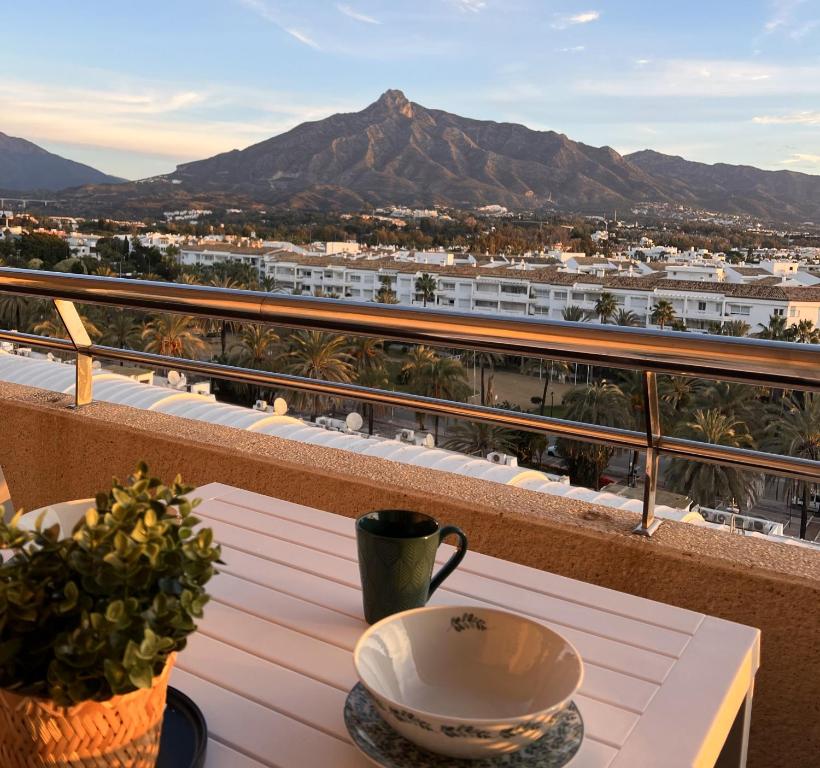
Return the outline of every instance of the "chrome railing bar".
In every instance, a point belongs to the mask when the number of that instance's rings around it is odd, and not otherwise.
[[[171,367],[198,374],[266,387],[283,387],[340,398],[353,399],[457,418],[480,421],[507,428],[554,434],[582,441],[607,444],[617,448],[647,451],[646,436],[640,432],[541,416],[384,390],[373,389],[345,383],[321,381],[298,376],[165,356],[92,344],[89,352],[97,357],[139,363],[156,367]],[[815,481],[820,474],[820,462],[669,437],[660,437],[656,447],[659,454],[766,472],[796,479]]]
[[[61,352],[74,353],[75,349],[74,345],[68,340],[12,331],[4,330],[0,329],[0,341],[8,342],[19,345],[27,345],[59,351]]]
[[[324,381],[287,374],[165,356],[92,344],[89,351],[97,357],[158,367],[169,367],[203,375],[271,388],[280,387],[345,399],[354,399],[381,405],[397,407],[443,416],[480,421],[511,429],[560,434],[587,442],[604,443],[618,448],[645,450],[645,440],[640,432],[562,420],[543,416],[433,398],[407,393],[376,389],[348,383]]]
[[[531,356],[558,358],[601,365],[800,389],[820,389],[820,350],[816,346],[778,342],[527,318],[501,318],[494,316],[294,296],[275,295],[213,287],[0,268],[0,291],[163,312],[176,312],[190,315],[268,323],[354,335],[367,335],[405,342],[471,348]]]
[[[634,529],[635,533],[646,536],[651,536],[659,526],[661,521],[655,518],[655,508],[658,476],[660,467],[659,463],[661,453],[659,444],[661,435],[661,425],[656,374],[652,371],[643,371],[642,376],[642,387],[646,429],[646,448],[644,494],[642,516],[641,523]]]

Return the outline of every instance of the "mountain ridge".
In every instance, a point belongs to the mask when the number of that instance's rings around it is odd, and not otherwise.
[[[71,195],[88,206],[142,201],[146,207],[213,201],[264,206],[310,210],[357,210],[395,204],[416,207],[442,206],[469,209],[496,203],[517,210],[556,209],[577,212],[597,212],[649,203],[663,203],[783,221],[820,220],[820,177],[791,171],[766,171],[749,166],[707,165],[646,149],[623,156],[609,146],[597,147],[575,141],[560,132],[534,130],[522,124],[468,118],[410,101],[400,90],[391,89],[360,111],[335,114],[323,119],[307,122],[250,146],[179,165],[173,173],[117,187],[84,188]]]
[[[91,184],[119,183],[125,180],[102,172],[88,165],[71,160],[47,151],[33,142],[0,132],[0,190],[28,192],[38,190],[57,192],[67,188]]]

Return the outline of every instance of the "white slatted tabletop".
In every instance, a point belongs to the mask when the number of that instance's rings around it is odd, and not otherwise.
[[[356,681],[351,652],[365,625],[362,614],[354,525],[351,519],[220,484],[209,484],[193,494],[205,500],[197,511],[222,545],[224,565],[208,587],[212,597],[200,626],[179,659],[171,682],[194,699],[206,715],[210,734],[207,768],[363,768],[372,764],[353,747],[342,720],[346,694]],[[471,552],[437,592],[431,603],[503,607],[536,618],[566,636],[580,652],[585,664],[585,680],[575,700],[585,721],[585,738],[571,768],[619,768],[713,766],[750,691],[759,662],[758,630]],[[451,554],[447,546],[440,548],[440,562]]]

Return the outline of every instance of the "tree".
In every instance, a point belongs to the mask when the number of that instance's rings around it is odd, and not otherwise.
[[[333,382],[349,383],[353,380],[355,373],[352,359],[348,351],[348,341],[346,337],[317,331],[298,331],[289,336],[289,349],[283,357],[284,366],[287,373],[303,377]],[[322,400],[318,392],[311,395],[299,394],[300,407],[304,407],[305,398],[310,397],[312,405],[311,415],[314,421],[317,417]]]
[[[36,323],[33,329],[35,333],[53,338],[61,338],[66,339],[70,337],[56,309],[52,306],[45,318]],[[86,314],[80,313],[79,316],[83,326],[91,339],[97,339],[103,334],[89,318]]]
[[[789,340],[789,330],[787,320],[785,316],[772,314],[769,319],[768,323],[765,325],[761,323],[758,324],[760,330],[754,334],[757,338],[772,340]]]
[[[232,362],[242,367],[260,370],[271,370],[275,361],[280,339],[278,335],[269,325],[251,324],[243,327],[238,338],[231,347]],[[260,386],[250,386],[247,390],[252,401],[262,399],[264,388]]]
[[[629,401],[620,387],[612,383],[602,382],[574,388],[564,396],[565,418],[570,420],[614,427],[630,427],[634,421]],[[600,486],[600,478],[614,454],[614,449],[607,445],[591,444],[560,438],[561,453],[565,457],[571,479],[575,483],[596,489]]]
[[[489,453],[494,451],[511,454],[515,451],[514,435],[511,431],[497,426],[479,422],[465,421],[453,426],[443,446],[444,448],[472,455],[485,456]]]
[[[391,304],[395,304],[400,303],[395,293],[392,289],[391,277],[385,275],[379,276],[380,287],[375,296],[374,301],[378,303]]]
[[[791,340],[801,343],[820,343],[820,330],[814,327],[813,322],[809,319],[803,319],[789,329]]]
[[[652,323],[660,326],[663,331],[666,325],[671,325],[677,317],[673,306],[671,302],[662,298],[653,306],[650,318]]]
[[[643,324],[637,314],[630,310],[626,310],[622,308],[618,310],[618,311],[614,317],[614,324],[619,326],[632,327],[639,327]]]
[[[142,336],[145,351],[170,356],[196,358],[206,350],[206,346],[201,336],[200,329],[192,317],[178,314],[158,315],[148,322],[143,329]]]
[[[571,305],[562,310],[562,317],[564,321],[581,322],[586,318],[586,314],[582,308],[575,305]]]
[[[474,360],[478,363],[480,371],[480,396],[482,405],[488,405],[485,375],[486,368],[490,370],[492,376],[496,365],[503,362],[503,355],[491,352],[474,352]]]
[[[816,461],[820,460],[820,394],[806,392],[799,398],[793,395],[785,397],[782,402],[770,408],[770,417],[764,434],[763,447],[768,450],[794,457],[800,457]],[[801,480],[801,509],[800,538],[805,540],[808,521],[808,511],[811,492],[811,484]]]
[[[721,500],[736,502],[741,512],[745,514],[758,498],[761,484],[761,477],[757,474],[709,463],[674,458],[670,463],[666,475],[666,486],[691,498],[695,503],[708,507],[716,507]],[[686,437],[704,442],[735,447],[754,447],[754,442],[745,425],[740,421],[715,409],[704,410],[699,408],[694,413],[684,433]]]
[[[226,355],[227,339],[228,331],[235,328],[236,324],[232,321],[221,319],[214,319],[207,321],[207,325],[212,328],[218,330],[220,338],[220,348],[223,359]],[[237,289],[241,287],[233,278],[225,274],[215,274],[211,280],[210,285],[220,288],[229,289]]]
[[[596,302],[593,313],[600,320],[601,324],[607,324],[618,309],[618,304],[614,295],[608,292],[602,292]]]
[[[358,377],[365,371],[384,368],[386,358],[383,340],[372,337],[359,336],[351,339],[347,349]]]
[[[744,337],[748,335],[751,329],[749,324],[742,320],[737,319],[725,322],[720,329],[720,334],[725,336],[738,337]]]
[[[421,380],[426,366],[437,356],[434,350],[423,345],[418,345],[413,347],[408,359],[402,366],[399,376],[399,382],[407,386],[413,391],[418,391],[417,387],[421,387]],[[425,414],[422,412],[416,412],[419,429],[425,429]]]
[[[390,383],[389,375],[385,367],[373,367],[361,370],[357,375],[357,381],[360,385],[374,389],[387,389]],[[375,409],[377,406],[372,401],[364,405],[367,414],[368,424],[368,434],[373,435],[374,431]]]
[[[134,349],[139,346],[141,339],[141,326],[130,312],[119,309],[114,309],[107,312],[104,321],[103,331],[100,340],[100,344],[125,349]]]
[[[428,302],[435,300],[435,293],[437,286],[435,278],[431,275],[427,273],[422,273],[415,281],[415,293],[422,298],[424,307],[426,307]]]
[[[24,296],[0,293],[0,327],[21,332],[29,332],[45,304],[39,300]]]
[[[461,362],[454,358],[435,355],[423,366],[417,381],[418,393],[429,397],[459,401],[467,397],[471,390],[467,382],[466,372]],[[437,444],[439,439],[439,422],[440,418],[437,413],[434,417],[434,435]]]

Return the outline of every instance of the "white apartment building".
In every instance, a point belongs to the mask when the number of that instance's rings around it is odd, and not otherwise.
[[[382,286],[389,286],[401,305],[418,306],[425,302],[415,288],[417,278],[426,273],[436,278],[435,296],[427,306],[458,311],[561,320],[566,309],[574,305],[591,314],[602,292],[612,293],[619,308],[634,312],[642,326],[651,327],[651,310],[661,299],[671,302],[677,316],[691,331],[706,331],[715,323],[742,319],[754,332],[774,314],[786,317],[790,325],[807,318],[820,328],[820,286],[771,285],[766,281],[739,282],[671,279],[661,270],[642,276],[613,275],[605,276],[567,272],[554,267],[523,270],[497,264],[487,265],[420,264],[397,261],[394,256],[337,258],[320,255],[298,255],[288,251],[245,248],[184,247],[179,257],[182,263],[209,266],[229,259],[250,265],[275,282],[274,290],[298,294],[328,296],[372,303]]]

